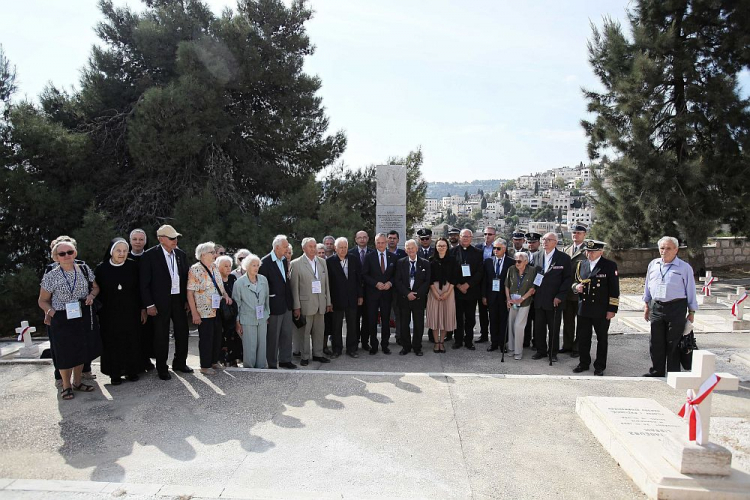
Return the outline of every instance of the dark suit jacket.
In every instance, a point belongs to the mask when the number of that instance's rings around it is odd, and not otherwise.
[[[362,274],[364,285],[364,295],[368,300],[371,298],[378,299],[382,294],[391,295],[392,290],[383,291],[379,290],[375,287],[376,283],[381,282],[381,283],[392,282],[395,271],[397,261],[395,256],[386,250],[386,268],[384,274],[380,269],[379,254],[376,250],[368,253],[365,258]]]
[[[139,262],[140,266],[140,279],[141,299],[144,308],[155,304],[158,313],[162,311],[168,311],[171,300],[171,275],[161,245],[156,245],[145,252]],[[180,298],[182,302],[187,302],[187,279],[189,268],[185,252],[176,247],[174,251],[178,271],[180,286]]]
[[[557,298],[563,301],[565,300],[572,283],[571,261],[569,256],[563,252],[556,249],[552,256],[552,263],[547,272],[544,272],[544,266],[546,266],[545,258],[545,254],[542,249],[535,260],[535,265],[540,270],[540,274],[544,273],[544,277],[541,285],[536,288],[536,292],[534,296],[534,301],[535,307],[547,310],[554,310],[554,299]]]
[[[458,265],[456,280],[456,284],[468,283],[470,286],[466,295],[458,290],[455,291],[456,300],[479,300],[482,296],[481,286],[483,277],[483,256],[482,251],[473,246],[469,246],[465,252],[460,245],[453,250],[453,256]],[[470,267],[470,276],[466,277],[463,274],[462,265],[467,263]]]
[[[398,305],[401,307],[407,307],[411,309],[424,309],[426,306],[427,295],[431,284],[431,267],[430,262],[418,256],[415,267],[414,287],[410,287],[410,262],[408,256],[397,261],[394,281],[394,285],[398,299]],[[409,301],[407,297],[410,292],[415,292],[418,298],[413,301]]]
[[[358,299],[362,297],[362,288],[361,267],[358,256],[347,254],[348,264],[348,279],[344,272],[338,255],[334,255],[326,259],[326,263],[329,275],[329,286],[333,309],[339,311],[357,307]]]
[[[354,248],[351,248],[347,253],[351,256],[349,257],[355,257],[359,262],[360,258],[359,249],[355,244]],[[366,250],[366,254],[368,254],[375,251],[374,249],[368,247]],[[364,263],[360,263],[360,269],[362,268],[363,264]]]
[[[428,260],[431,258],[435,251],[434,246],[430,246],[426,251],[418,242],[418,252],[417,256]]]
[[[398,248],[397,248],[396,252],[394,252],[392,253],[396,256],[397,260],[400,260],[402,258],[407,257],[407,255],[404,249]],[[390,253],[390,250],[386,250],[389,251]]]
[[[258,273],[266,277],[269,287],[269,293],[270,315],[281,315],[292,310],[292,295],[289,277],[289,264],[285,257],[282,262],[287,278],[285,281],[277,265],[272,259],[272,252],[261,258],[261,264]]]
[[[484,271],[483,290],[482,297],[487,299],[489,305],[496,303],[496,302],[505,303],[505,283],[509,269],[515,265],[515,261],[506,254],[501,267],[500,274],[496,277],[495,270],[495,258],[493,257],[484,260]],[[492,289],[493,279],[499,279],[499,291],[493,293]]]
[[[619,279],[616,262],[601,257],[594,269],[590,269],[590,263],[587,259],[579,262],[576,268],[572,289],[579,283],[584,283],[583,292],[575,295],[579,298],[578,314],[583,317],[592,318],[605,318],[608,312],[617,312],[619,305]]]

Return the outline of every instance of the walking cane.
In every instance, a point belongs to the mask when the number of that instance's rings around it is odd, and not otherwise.
[[[550,333],[551,337],[549,340],[549,366],[553,366],[553,352],[556,353],[558,349],[557,345],[559,342],[559,327],[560,323],[558,320],[559,306],[554,306],[553,324]]]

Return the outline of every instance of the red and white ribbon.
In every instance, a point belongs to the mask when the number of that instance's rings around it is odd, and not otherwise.
[[[703,401],[714,389],[721,379],[717,374],[713,374],[700,386],[697,397],[692,389],[687,389],[687,401],[678,413],[680,417],[688,418],[689,428],[689,440],[692,441],[702,441],[702,431],[701,418],[699,410],[699,406]]]
[[[715,277],[712,276],[710,280],[704,285],[702,289],[702,293],[706,296],[711,296],[711,292],[710,287],[713,283],[715,281]]]
[[[734,302],[731,309],[731,314],[736,317],[737,317],[737,310],[740,305],[743,302],[748,298],[748,294],[746,291],[744,294],[735,301]]]
[[[25,334],[29,331],[31,327],[25,327],[18,336],[17,340],[19,341],[23,341],[24,337]]]

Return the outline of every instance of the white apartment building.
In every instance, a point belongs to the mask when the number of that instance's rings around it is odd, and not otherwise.
[[[560,209],[565,210],[569,209],[573,199],[567,192],[563,193],[559,192],[550,198],[550,203],[555,210]]]
[[[464,202],[464,196],[459,196],[456,195],[448,197],[442,197],[441,202],[442,208],[448,208],[453,205],[457,205]]]
[[[530,221],[528,224],[528,232],[535,232],[543,235],[544,234],[550,232],[555,232],[556,226],[556,222],[536,221]]]
[[[533,196],[535,190],[531,189],[515,189],[508,192],[509,200],[514,203],[518,203],[522,199],[529,196]]]
[[[584,224],[590,226],[594,219],[594,209],[590,207],[574,209],[568,209],[567,220],[568,225],[572,225],[579,222]]]
[[[425,211],[428,212],[436,212],[440,210],[442,208],[441,201],[435,198],[425,198]]]
[[[520,199],[519,202],[521,206],[528,207],[533,210],[536,210],[548,204],[549,204],[549,198],[545,198],[536,196],[537,197],[533,196]]]

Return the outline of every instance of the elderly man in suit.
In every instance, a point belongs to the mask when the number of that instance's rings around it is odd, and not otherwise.
[[[396,257],[387,250],[387,238],[385,234],[379,232],[375,238],[376,251],[370,253],[365,256],[362,274],[364,283],[364,293],[367,310],[367,328],[370,338],[370,355],[377,354],[378,349],[377,332],[378,315],[380,315],[381,325],[381,346],[384,354],[390,354],[391,352],[388,346],[390,337],[389,317],[392,299],[393,276],[395,271]]]
[[[267,331],[266,346],[266,355],[269,368],[281,367],[288,369],[296,369],[297,365],[292,362],[292,341],[293,335],[292,308],[293,304],[292,293],[289,275],[289,264],[286,259],[286,253],[289,247],[289,243],[285,235],[277,235],[272,242],[272,251],[261,259],[260,274],[266,277],[269,287],[270,314]]]
[[[563,252],[556,250],[558,239],[555,233],[549,232],[542,238],[543,248],[539,253],[535,262],[536,266],[540,271],[536,278],[535,284],[537,288],[534,297],[535,319],[535,344],[537,351],[531,359],[538,359],[545,358],[548,354],[546,341],[548,333],[552,343],[549,347],[552,361],[557,361],[557,350],[559,339],[559,330],[562,317],[561,312],[561,307],[572,284],[572,272],[569,256]]]
[[[317,256],[316,242],[314,238],[307,237],[302,240],[303,255],[291,262],[290,271],[294,318],[305,317],[305,325],[298,330],[302,335],[302,353],[301,366],[308,366],[310,358],[310,342],[312,339],[312,360],[327,364],[331,360],[324,356],[323,350],[324,340],[324,313],[332,311],[327,266],[325,260]]]
[[[508,341],[507,333],[509,312],[506,304],[505,283],[509,268],[515,265],[514,259],[506,256],[506,241],[502,238],[493,241],[492,248],[494,255],[484,260],[484,277],[482,293],[482,302],[488,311],[491,336],[491,344],[486,350],[491,352],[497,350],[501,347],[505,350],[505,345]]]
[[[340,237],[334,242],[335,254],[326,260],[327,267],[329,272],[329,283],[333,310],[332,315],[332,340],[333,356],[337,357],[342,354],[343,346],[343,323],[345,318],[347,324],[346,347],[346,354],[354,358],[358,357],[357,350],[359,339],[356,326],[357,318],[357,307],[363,303],[361,276],[361,265],[358,258],[348,253],[348,240],[344,237]]]
[[[170,380],[171,376],[168,371],[167,361],[169,349],[170,319],[174,326],[175,349],[172,365],[172,370],[187,373],[194,372],[186,363],[188,351],[188,333],[187,312],[189,308],[187,300],[187,278],[189,269],[186,254],[177,247],[180,234],[170,225],[163,225],[157,231],[158,245],[151,248],[144,253],[140,261],[140,287],[143,306],[153,321],[154,329],[154,350],[157,371],[161,380]]]
[[[401,341],[402,349],[399,354],[404,356],[413,350],[417,356],[422,356],[422,338],[424,334],[424,319],[427,297],[431,283],[431,269],[429,260],[418,257],[418,250],[416,241],[412,239],[405,243],[406,256],[397,261],[394,280],[401,324]],[[413,324],[413,332],[410,340],[409,336],[409,327],[410,319]]]
[[[471,245],[472,231],[468,229],[463,229],[460,234],[460,245],[454,250],[452,254],[458,265],[457,281],[455,289],[456,314],[457,318],[453,349],[458,349],[464,346],[470,350],[476,350],[473,341],[473,329],[476,323],[476,314],[477,304],[482,295],[481,288],[483,276],[483,264],[482,251]]]
[[[497,229],[492,226],[486,226],[483,234],[484,238],[484,242],[475,246],[483,252],[483,261],[493,257],[494,248],[493,247],[493,242],[495,241]],[[489,312],[488,308],[483,301],[479,301],[479,313],[480,337],[474,342],[479,343],[484,343],[488,342],[489,330]]]
[[[571,357],[575,358],[579,356],[578,343],[576,336],[576,318],[578,311],[578,295],[570,289],[565,302],[563,312],[563,342],[562,347],[558,352],[563,353],[570,352]],[[587,227],[581,224],[574,224],[571,229],[573,244],[565,248],[565,252],[571,259],[572,272],[574,275],[578,263],[586,259],[584,240],[586,239]]]
[[[364,351],[370,351],[369,340],[369,333],[367,323],[366,297],[363,296],[363,304],[357,307],[357,316],[355,328]],[[360,263],[360,270],[364,265],[365,256],[374,250],[367,246],[369,241],[369,236],[366,231],[358,231],[355,235],[355,247],[349,250],[349,256],[358,259]],[[350,327],[347,324],[347,329]]]

